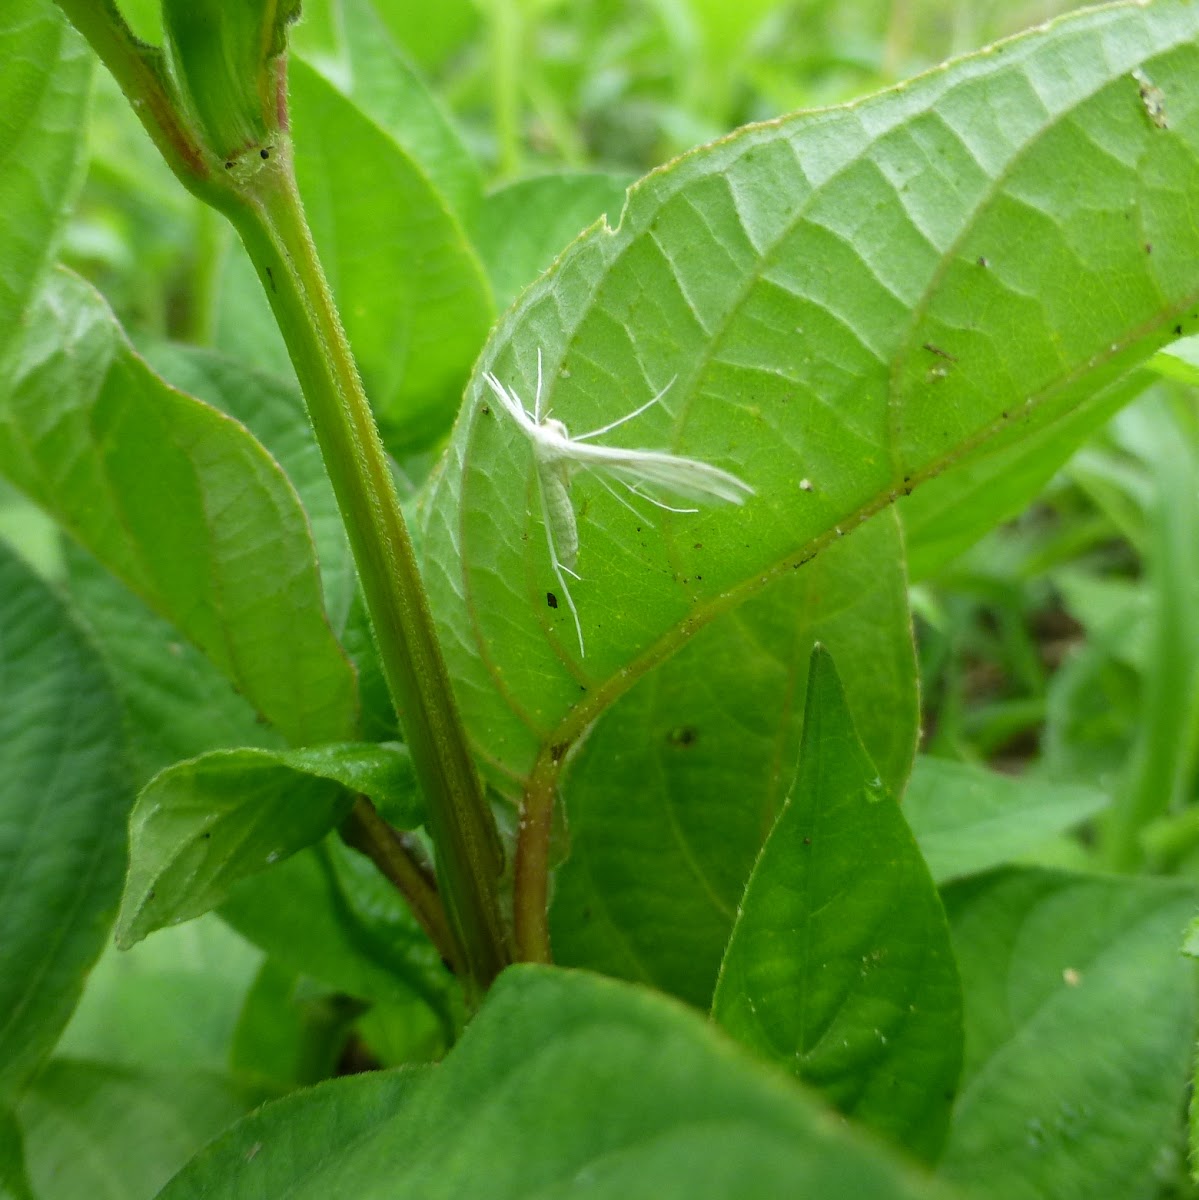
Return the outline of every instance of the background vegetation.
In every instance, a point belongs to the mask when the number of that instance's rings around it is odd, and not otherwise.
[[[979,867],[1010,860],[1080,870],[1199,880],[1199,406],[1199,350],[1185,340],[1132,376],[1110,408],[1120,410],[1048,482],[1032,505],[980,539],[937,514],[939,539],[915,539],[909,569],[920,677],[922,743],[905,810],[938,883],[967,876],[960,840],[938,861],[936,788],[960,768],[963,793],[982,786],[972,766],[1019,778],[1028,813],[1010,847],[977,830]],[[446,398],[458,396],[494,318],[598,215],[619,216],[628,184],[662,162],[748,122],[856,98],[1071,7],[914,0],[795,3],[707,0],[442,0],[432,5],[376,0],[380,50],[410,63],[412,88],[374,102],[426,104],[422,78],[462,137],[455,161],[442,143],[438,187],[486,190],[472,230],[485,273],[475,306],[455,309],[461,346],[440,349],[424,379],[390,374],[394,347],[367,311],[345,313],[406,498],[414,498],[434,465],[448,424]],[[440,1058],[462,1025],[460,996],[414,989],[410,962],[433,954],[362,859],[331,841],[324,852],[264,878],[277,903],[237,901],[121,952],[106,949],[51,1060],[19,1103],[25,1163],[38,1200],[151,1196],[203,1144],[257,1102],[345,1072]],[[107,73],[95,79],[86,178],[60,252],[61,261],[101,291],[139,352],[171,382],[200,396],[229,394],[230,364],[250,364],[254,413],[239,414],[286,464],[313,517],[329,605],[350,648],[367,637],[312,445],[272,446],[271,421],[294,397],[294,377],[247,260],[224,221],[178,187]],[[34,505],[0,480],[0,536],[83,613],[105,652],[133,662],[150,619]],[[206,701],[194,672],[191,693],[160,723],[144,718],[172,703],[169,679],[122,698],[139,715],[132,747],[142,779],[183,756],[179,746],[263,744],[253,714]],[[1052,920],[1110,930],[1110,953],[1135,967],[1147,921],[1167,940],[1194,903],[1185,887],[1157,910],[1124,920],[1119,897],[1094,874],[1055,895]],[[293,34],[295,119],[315,129],[337,99],[342,6],[309,0]],[[1199,1196],[1186,1171],[1182,1093],[1170,1113],[1140,1108],[1131,1133],[1115,1122],[1108,1141],[1157,1139],[1151,1168],[1133,1172],[1134,1195]],[[345,202],[336,189],[362,189],[364,225],[385,221],[389,197],[354,174],[373,152],[368,130],[356,144],[321,144],[300,178],[318,235],[324,206]],[[960,943],[979,922],[963,975],[1003,942],[986,905],[1012,912],[1023,903],[964,882],[950,904]],[[290,897],[342,894],[361,903],[352,925],[305,933],[313,953],[288,962]],[[571,913],[578,877],[564,877],[556,940],[564,957],[631,975],[611,946],[590,943]],[[1077,1055],[1127,1065],[1115,1083],[1179,1066],[1117,1050],[1083,1027]],[[683,948],[654,983],[705,1008],[710,988]],[[398,244],[380,264],[348,252],[326,267],[347,294],[406,253]],[[1100,1155],[1081,1175],[1044,1178],[1022,1195],[1081,1196],[1110,1169]],[[1090,1115],[1062,1106],[1051,1131],[1030,1115],[1022,1132],[1034,1156],[1045,1139],[1067,1142]],[[379,679],[363,675],[371,738],[395,736]],[[122,0],[134,28],[156,42],[156,2]],[[1170,1023],[1189,1051],[1194,997],[1185,997],[1160,1020]],[[969,1186],[985,1168],[960,1143],[948,1174]],[[1138,992],[1131,966],[1126,1019],[1134,1022],[1156,998]],[[583,752],[602,756],[619,744],[619,728],[602,735]],[[402,1086],[380,1076],[378,1105],[397,1103]],[[395,413],[427,404],[425,424],[400,423]],[[979,805],[1006,803],[992,776]],[[571,817],[585,830],[590,813],[581,791]],[[182,661],[195,652],[154,627]],[[403,959],[402,983],[386,972],[389,953]],[[237,1151],[252,1162],[259,1136],[251,1132]],[[530,1004],[555,1005],[552,984]],[[911,528],[934,516],[911,507]],[[662,731],[685,746],[688,730]],[[1079,1030],[1068,1012],[1060,1036]]]

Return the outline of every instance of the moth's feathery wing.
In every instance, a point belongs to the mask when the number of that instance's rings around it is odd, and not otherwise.
[[[729,472],[702,461],[657,451],[635,450],[593,445],[564,439],[560,446],[548,438],[543,441],[542,454],[547,457],[552,453],[561,461],[607,473],[634,487],[646,485],[663,489],[683,498],[698,502],[717,500],[741,505],[755,491],[749,484]]]

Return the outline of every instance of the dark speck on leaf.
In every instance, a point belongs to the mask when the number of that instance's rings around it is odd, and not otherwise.
[[[552,609],[558,609],[558,601],[556,595],[552,592],[546,592],[546,598],[547,606]]]
[[[811,839],[808,835],[803,838],[803,843],[806,847],[811,845]]]
[[[986,269],[989,265],[989,260],[984,256],[980,256],[977,260],[977,265],[982,268]]]
[[[270,152],[268,148],[264,148],[260,150],[260,156],[263,160],[267,160],[270,156]]]
[[[1182,336],[1183,329],[1181,324],[1176,324],[1173,328],[1173,332],[1175,336]]]
[[[670,731],[667,736],[669,743],[675,746],[688,747],[694,744],[698,737],[698,732],[694,727],[686,726],[681,726]]]
[[[231,170],[234,165],[232,161],[226,161],[224,165],[226,170]]]

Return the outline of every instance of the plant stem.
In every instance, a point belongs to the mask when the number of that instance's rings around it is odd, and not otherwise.
[[[550,835],[561,758],[552,747],[544,747],[530,775],[522,805],[514,871],[513,913],[517,957],[519,961],[548,963],[552,960],[548,924],[548,892]]]
[[[290,352],[348,532],[375,632],[383,668],[426,799],[429,830],[437,849],[439,870],[450,917],[462,942],[469,982],[483,990],[508,961],[507,940],[499,909],[497,886],[502,864],[498,837],[469,753],[384,450],[303,214],[291,167],[289,145],[282,140],[271,163],[255,177],[254,203],[232,217],[258,273]]]
[[[405,898],[413,914],[451,970],[460,978],[466,976],[466,964],[462,961],[460,945],[451,928],[434,881],[414,855],[403,835],[384,820],[366,797],[359,797],[340,830],[345,843],[365,855]]]

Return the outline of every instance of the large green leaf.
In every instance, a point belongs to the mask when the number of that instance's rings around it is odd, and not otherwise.
[[[13,392],[0,410],[0,471],[40,504],[126,584],[190,638],[292,742],[304,744],[352,737],[356,720],[355,676],[326,621],[310,533],[294,491],[276,464],[240,424],[164,384],[128,346],[102,299],[77,277],[59,271],[31,313],[29,335],[13,373]]]
[[[87,972],[100,953],[119,899],[125,856],[125,823],[134,790],[124,771],[119,705],[102,664],[55,596],[4,547],[0,548],[0,837],[0,1100],[6,1099],[33,1073],[57,1040],[80,995]]]
[[[190,1164],[163,1193],[161,1200],[177,1200],[227,1194],[236,1179],[244,1197],[419,1197],[556,1198],[565,1196],[752,1200],[787,1196],[888,1198],[933,1195],[933,1189],[830,1122],[810,1097],[745,1060],[699,1017],[650,993],[584,974],[524,967],[505,973],[450,1058],[434,1070],[386,1073],[328,1084],[273,1104],[238,1125]],[[256,1147],[253,1173],[244,1169],[250,1148]]]
[[[1194,886],[1161,880],[1074,875],[1036,870],[1011,870],[954,886],[945,893],[966,998],[966,1058],[963,1081],[941,1170],[976,1196],[998,1200],[1152,1196],[1159,1154],[1179,1122],[1192,1050],[1195,1018],[1194,973],[1178,952],[1183,931],[1198,899]]]
[[[1053,783],[1031,777],[1013,778],[974,765],[918,756],[903,802],[903,810],[935,881],[942,883],[1014,861],[1100,812],[1108,804],[1108,796],[1093,787]]]
[[[58,1059],[51,1062],[24,1099],[18,1114],[25,1131],[28,1173],[38,1200],[151,1200],[181,1165],[205,1143],[251,1107],[257,1097],[216,1074],[170,1070],[149,1071]]]
[[[373,744],[332,744],[282,752],[250,748],[214,751],[161,772],[140,793],[130,819],[130,867],[116,933],[118,944],[128,947],[156,929],[197,916],[221,904],[235,883],[317,842],[347,815],[358,794],[372,796],[408,828],[421,823],[422,806],[406,748]]]
[[[0,352],[20,329],[20,317],[31,302],[80,179],[85,115],[92,59],[79,38],[54,6],[42,0],[7,0],[0,15],[0,129],[0,319]]]
[[[1194,321],[1199,289],[1199,230],[1186,213],[1199,183],[1199,105],[1194,104],[1199,8],[1176,0],[1079,13],[858,104],[752,126],[655,172],[632,189],[619,229],[597,228],[575,243],[505,319],[480,363],[532,404],[541,348],[545,382],[542,404],[576,433],[606,424],[668,388],[660,403],[606,438],[610,444],[671,450],[735,471],[757,490],[743,510],[715,507],[688,516],[652,510],[652,529],[591,480],[580,479],[573,495],[581,526],[580,581],[571,584],[588,650],[582,658],[567,606],[546,606],[553,585],[529,440],[476,381],[427,509],[426,572],[467,721],[484,754],[512,777],[526,777],[537,754],[558,756],[614,699],[711,619],[779,576],[797,569],[875,510],[948,469],[1013,424],[1064,415]],[[1167,96],[1168,129],[1147,112],[1134,71],[1144,72]]]
[[[802,697],[812,643],[819,639],[837,655],[855,711],[861,712],[861,735],[888,788],[902,790],[911,764],[918,723],[914,660],[896,520],[883,513],[801,572],[787,577],[700,632],[692,642],[605,713],[573,760],[564,787],[570,855],[558,872],[551,915],[555,960],[652,984],[707,1010],[744,884],[793,780],[802,716]]]
[[[421,448],[448,428],[457,409],[460,392],[491,321],[492,306],[486,277],[455,215],[416,162],[376,124],[313,69],[297,61],[291,66],[291,109],[296,141],[296,172],[312,232],[341,311],[371,401],[388,442],[401,448]]]
[[[922,1158],[934,1160],[943,1142],[962,1061],[962,1000],[946,919],[932,880],[896,802],[861,745],[830,655],[817,647],[808,679],[798,777],[747,883],[721,969],[712,1006],[713,1017],[735,1037],[819,1089],[837,1107]]]

